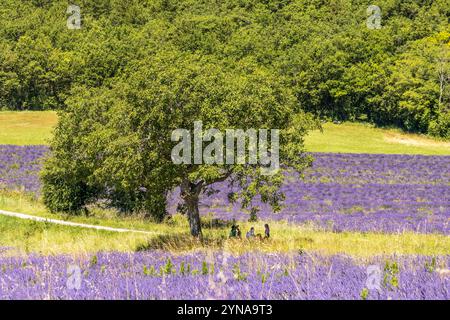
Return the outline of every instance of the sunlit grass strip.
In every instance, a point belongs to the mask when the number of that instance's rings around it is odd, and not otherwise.
[[[375,128],[371,125],[359,123],[345,123],[341,124],[325,123],[323,132],[317,131],[312,132],[306,137],[305,142],[308,151],[313,152],[365,153],[406,154],[450,155],[450,143],[440,141],[424,136],[404,133],[396,129],[385,129]],[[52,136],[52,131],[58,120],[56,112],[50,111],[24,111],[20,112],[10,111],[0,112],[0,144],[30,145],[47,144]]]
[[[58,120],[56,112],[52,111],[24,111],[20,112],[8,111],[0,112],[0,144],[27,145],[39,145],[48,143],[52,136],[52,131]]]
[[[3,257],[1,253],[10,251],[10,248],[0,247],[0,274],[5,281],[0,282],[0,299],[163,299],[240,299],[247,300],[260,299],[380,299],[384,300],[411,299],[435,299],[448,300],[447,279],[449,256],[413,256],[383,255],[362,259],[341,255],[330,256],[303,252],[265,254],[257,252],[240,255],[230,255],[225,252],[198,252],[186,254],[176,254],[160,251],[154,251],[133,253],[101,252],[74,257],[66,255],[48,256],[27,255],[20,257]],[[379,274],[368,282],[368,266],[378,268]],[[80,273],[68,273],[69,268]]]
[[[450,143],[441,141],[425,136],[414,134],[407,134],[397,129],[386,129],[376,128],[372,125],[359,123],[347,123],[339,124],[328,123],[324,124],[323,133],[318,130],[310,133],[305,139],[305,144],[308,151],[313,152],[355,153],[405,154],[444,155],[450,155]]]
[[[429,255],[450,253],[450,237],[442,234],[422,234],[410,232],[396,234],[349,232],[330,232],[321,230],[312,224],[296,225],[283,221],[269,222],[273,237],[267,241],[228,240],[229,225],[215,226],[210,218],[204,218],[205,243],[200,243],[187,235],[188,225],[185,216],[177,215],[162,224],[138,217],[125,217],[112,210],[93,209],[91,216],[71,216],[50,214],[39,201],[35,201],[19,193],[0,193],[0,209],[26,213],[48,218],[69,220],[75,222],[121,228],[143,230],[159,233],[161,236],[153,236],[134,234],[115,234],[111,232],[87,230],[74,227],[57,226],[41,222],[34,222],[6,217],[0,218],[0,244],[13,246],[24,252],[36,252],[50,254],[95,252],[100,250],[115,251],[130,251],[152,249],[168,250],[172,252],[183,252],[195,250],[218,249],[225,249],[237,254],[249,251],[286,252],[304,250],[320,252],[324,254],[346,253],[350,255],[363,257],[380,254],[420,254]],[[252,226],[256,227],[256,233],[263,233],[264,220],[256,223],[240,222],[240,228],[245,232]]]
[[[4,246],[13,247],[17,249],[16,253],[34,253],[55,255],[60,254],[83,254],[101,251],[115,251],[128,252],[159,249],[177,253],[201,250],[225,250],[233,254],[240,254],[253,251],[270,252],[317,252],[327,255],[342,253],[357,257],[367,257],[383,254],[410,254],[433,255],[449,254],[450,242],[450,237],[436,234],[425,234],[405,233],[399,234],[353,233],[349,232],[341,233],[325,232],[306,226],[296,226],[279,222],[271,224],[273,237],[269,240],[255,241],[227,239],[228,228],[205,229],[205,239],[203,243],[191,238],[186,232],[186,222],[184,217],[177,217],[175,222],[160,224],[148,223],[148,228],[163,235],[156,236],[131,233],[118,233],[55,225],[48,223],[23,220],[1,216],[0,221],[0,243]],[[258,232],[263,222],[256,224],[245,223],[240,225],[244,231],[251,226],[256,226]]]

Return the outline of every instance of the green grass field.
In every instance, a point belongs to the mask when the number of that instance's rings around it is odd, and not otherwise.
[[[19,112],[5,111],[0,113],[0,144],[29,145],[47,144],[52,135],[52,130],[57,122],[57,117],[56,112],[48,111],[41,111],[31,112],[33,111]]]
[[[252,251],[273,252],[297,252],[301,250],[319,252],[323,254],[334,254],[343,253],[356,257],[369,257],[374,255],[397,254],[413,254],[436,255],[447,254],[450,246],[450,237],[436,234],[418,234],[414,233],[394,234],[348,232],[337,233],[317,230],[308,226],[295,226],[280,222],[271,222],[272,232],[275,236],[270,241],[261,241],[233,240],[227,239],[228,228],[212,228],[204,227],[204,243],[193,240],[187,232],[188,226],[184,217],[175,217],[176,222],[170,222],[159,224],[148,222],[145,229],[160,232],[165,235],[149,235],[134,233],[120,233],[64,226],[0,216],[0,243],[4,246],[16,248],[15,254],[37,253],[46,255],[67,254],[79,255],[101,251],[113,251],[130,252],[142,250],[165,250],[175,253],[181,253],[199,250],[226,250],[236,254]],[[248,228],[250,223],[241,223],[242,228]],[[107,225],[108,221],[103,221],[102,225]],[[257,225],[263,225],[263,220]]]
[[[191,238],[187,232],[188,222],[184,216],[178,215],[163,223],[157,223],[137,217],[122,217],[112,210],[93,210],[90,216],[70,216],[50,214],[40,202],[19,194],[0,192],[0,209],[31,214],[39,216],[90,224],[147,231],[152,231],[156,235],[150,235],[135,233],[119,233],[64,226],[18,219],[11,217],[0,216],[0,244],[17,248],[15,253],[24,254],[32,252],[43,254],[83,254],[101,251],[117,251],[130,252],[145,249],[165,250],[176,253],[198,250],[223,249],[237,254],[249,251],[278,252],[290,252],[302,250],[331,254],[343,253],[357,257],[369,257],[374,255],[395,254],[417,254],[432,255],[447,254],[450,247],[450,237],[440,234],[420,234],[411,232],[396,234],[349,232],[332,232],[318,229],[312,225],[295,225],[282,221],[270,221],[273,238],[269,241],[250,241],[227,240],[229,226],[213,226],[209,218],[203,218],[205,242],[202,244]],[[240,222],[241,230],[247,230],[256,223]],[[265,222],[260,220],[255,226],[261,229]]]
[[[436,140],[429,137],[413,134],[407,134],[395,129],[380,129],[368,124],[352,123],[335,124],[331,123],[326,123],[323,127],[323,132],[317,131],[310,132],[305,140],[306,145],[308,150],[314,152],[353,153],[371,153],[394,154],[413,154],[436,155],[450,155],[450,142],[445,142]]]
[[[379,129],[367,124],[353,123],[334,124],[326,123],[323,127],[323,132],[313,131],[304,139],[308,151],[315,152],[365,153],[407,154],[450,155],[450,142],[443,142],[423,136],[403,133],[399,130],[391,129]],[[57,124],[57,116],[55,112],[49,111],[38,111],[36,112],[0,112],[0,144],[30,145],[47,144],[52,134],[52,128]]]

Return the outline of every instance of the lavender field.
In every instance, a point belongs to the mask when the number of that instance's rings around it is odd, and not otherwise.
[[[238,257],[234,257],[223,252],[209,253],[194,253],[174,256],[164,252],[127,253],[101,253],[80,258],[65,256],[30,256],[26,258],[14,257],[0,257],[0,299],[184,299],[188,300],[207,299],[377,299],[440,299],[445,300],[450,298],[450,279],[441,274],[442,267],[450,263],[450,256],[436,257],[410,256],[375,257],[364,262],[343,255],[323,256],[312,254],[259,254],[249,253]],[[378,283],[372,281],[367,273],[369,265],[376,268],[380,271]],[[8,248],[3,248],[2,252],[7,252]],[[78,280],[73,278],[78,275]]]
[[[287,173],[288,177],[283,189],[287,198],[281,212],[274,214],[269,207],[263,205],[258,217],[264,220],[285,220],[295,223],[313,223],[323,228],[335,231],[354,231],[396,233],[407,231],[430,233],[450,234],[450,156],[393,155],[367,154],[338,154],[316,153],[313,167],[306,171],[304,181],[295,175]],[[0,188],[20,190],[39,195],[40,185],[38,175],[42,158],[48,150],[46,146],[0,146]],[[239,203],[233,205],[228,202],[227,194],[232,191],[225,182],[214,187],[220,192],[208,197],[203,197],[200,210],[203,215],[211,214],[217,218],[225,219],[248,220],[249,214],[240,209]],[[169,198],[169,212],[175,213],[179,198],[176,191]]]
[[[112,252],[101,252],[79,255],[67,255],[17,254],[16,248],[3,247],[0,243],[0,299],[244,299],[439,299],[446,300],[450,299],[449,255],[375,255],[365,259],[342,254],[325,255],[300,249],[290,253],[273,253],[251,252],[241,255],[230,255],[230,251],[214,250],[175,254],[165,251],[150,250],[126,253]],[[334,232],[359,231],[391,234],[406,231],[450,235],[450,156],[339,154],[315,153],[313,167],[306,172],[303,180],[290,172],[283,187],[286,197],[282,211],[275,214],[264,205],[258,217],[263,220],[286,220],[294,224],[312,224]],[[44,146],[0,146],[0,189],[14,190],[40,197],[39,171],[48,148]],[[240,209],[239,205],[227,202],[227,194],[231,191],[226,182],[215,186],[219,192],[209,197],[202,197],[201,213],[223,219],[248,220],[248,214]],[[176,189],[169,197],[169,211],[174,214],[179,199]],[[378,274],[371,273],[374,267]]]
[[[258,216],[263,219],[284,220],[296,223],[313,222],[322,227],[336,231],[366,231],[395,233],[407,231],[450,234],[450,156],[393,155],[367,154],[337,154],[315,153],[313,167],[306,172],[304,181],[296,175],[288,174],[287,181],[282,189],[287,197],[281,212],[274,214],[268,206],[261,205],[262,209]],[[223,183],[216,188],[221,191],[202,203],[202,213],[212,212],[217,217],[225,219],[248,219],[248,214],[243,213],[238,204],[232,205],[227,202],[228,187]],[[173,198],[177,198],[176,193]]]

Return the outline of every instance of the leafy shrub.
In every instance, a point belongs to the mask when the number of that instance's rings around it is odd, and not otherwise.
[[[437,119],[430,122],[428,130],[430,134],[434,136],[439,137],[446,139],[450,139],[450,111],[449,111],[445,113],[440,113]]]

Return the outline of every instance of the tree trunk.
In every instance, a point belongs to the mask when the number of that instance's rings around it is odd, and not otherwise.
[[[202,234],[200,218],[199,212],[198,201],[198,197],[194,198],[196,199],[191,199],[186,203],[187,205],[188,217],[190,228],[191,235],[197,238],[202,239]]]
[[[202,239],[202,234],[200,217],[199,212],[199,195],[204,182],[200,182],[196,184],[185,180],[181,185],[181,195],[183,199],[186,206],[190,228],[191,235],[197,238]]]

